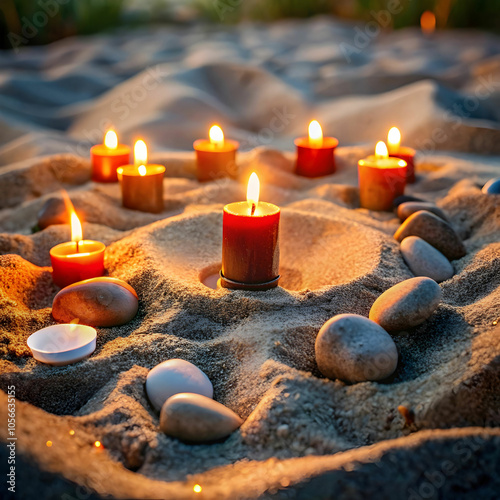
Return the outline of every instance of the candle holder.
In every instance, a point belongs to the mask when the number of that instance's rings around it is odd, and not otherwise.
[[[200,139],[193,142],[193,147],[196,152],[197,164],[197,175],[199,182],[206,182],[225,177],[236,179],[238,171],[236,163],[236,156],[239,146],[238,141],[224,139],[219,145],[208,140]]]
[[[406,183],[414,183],[416,180],[415,174],[414,159],[416,154],[416,150],[412,148],[400,146],[397,153],[392,153],[388,156],[391,157],[398,158],[405,161],[407,164]]]
[[[222,270],[219,272],[220,278],[218,282],[222,288],[237,290],[260,291],[265,291],[278,286],[279,279],[282,277],[279,275],[274,279],[270,281],[262,283],[244,283],[228,279],[223,275]]]
[[[296,139],[294,143],[297,149],[297,157],[295,169],[295,174],[303,176],[313,178],[325,176],[335,173],[336,169],[334,151],[340,141],[333,137],[324,137],[321,146],[311,147],[309,137],[302,137]]]

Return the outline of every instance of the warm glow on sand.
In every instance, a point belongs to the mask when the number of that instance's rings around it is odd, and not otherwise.
[[[321,147],[323,144],[323,134],[321,126],[318,121],[314,120],[310,122],[308,130],[309,138],[309,143],[310,147]]]
[[[250,207],[254,212],[258,205],[259,200],[260,186],[260,182],[257,174],[253,171],[249,179],[247,190],[247,201]]]
[[[218,148],[224,146],[224,135],[222,129],[217,125],[215,125],[210,128],[209,132],[209,136],[210,142],[213,145]]]
[[[96,448],[100,448],[102,446],[101,442],[97,440],[97,441],[94,442],[94,445]]]
[[[386,145],[383,141],[379,141],[376,145],[375,150],[375,157],[378,159],[387,159],[388,157],[388,150]]]
[[[134,146],[134,162],[135,166],[146,165],[147,163],[148,156],[147,147],[144,141],[142,140],[137,140]]]
[[[51,447],[53,443],[52,444],[52,440],[51,442],[50,440],[46,442],[46,446],[49,447]]]
[[[393,127],[389,130],[388,135],[388,142],[387,144],[389,153],[394,155],[398,153],[400,146],[401,138],[401,134],[398,128],[397,127]]]
[[[114,130],[109,130],[105,135],[104,142],[105,146],[110,149],[116,149],[118,145],[118,140],[117,135]]]
[[[430,11],[425,11],[421,16],[420,21],[422,32],[425,34],[430,34],[434,32],[436,27],[436,19],[435,14]]]
[[[200,493],[202,491],[202,487],[198,484],[195,484],[193,488],[193,491],[196,493]]]

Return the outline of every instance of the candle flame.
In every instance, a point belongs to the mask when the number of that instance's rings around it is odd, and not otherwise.
[[[74,242],[79,242],[83,239],[82,228],[80,221],[76,213],[75,211],[71,212],[71,240]]]
[[[202,490],[202,488],[199,484],[195,484],[193,487],[193,491],[196,493],[200,493]]]
[[[148,156],[147,146],[143,140],[137,140],[134,146],[134,160],[135,166],[145,165],[147,164]]]
[[[210,128],[209,133],[210,143],[216,147],[223,147],[224,145],[224,135],[222,129],[217,125],[215,125]]]
[[[251,210],[252,210],[251,214],[253,214],[258,205],[259,200],[260,184],[259,178],[255,172],[253,172],[249,179],[247,190],[247,201]]]
[[[390,154],[397,154],[399,150],[400,146],[401,138],[401,134],[398,128],[397,127],[393,127],[389,130],[388,135],[388,149]]]
[[[318,121],[314,120],[310,122],[308,130],[309,136],[309,145],[312,147],[321,147],[323,143],[323,134],[321,126]]]
[[[425,11],[421,16],[420,20],[421,28],[422,32],[427,35],[431,34],[435,31],[436,25],[436,17],[434,13],[430,11]]]
[[[376,145],[375,150],[375,157],[378,159],[387,159],[388,157],[388,150],[386,145],[383,141],[379,141]]]
[[[145,166],[146,165],[140,165],[138,168],[138,169],[140,176],[145,176],[147,172],[147,170]]]
[[[116,132],[111,129],[106,132],[104,139],[104,143],[107,148],[112,149],[116,149],[118,145],[118,140]]]

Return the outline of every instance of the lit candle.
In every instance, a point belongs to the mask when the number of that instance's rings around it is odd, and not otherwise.
[[[217,125],[213,125],[209,131],[209,140],[201,139],[194,141],[193,146],[196,152],[197,164],[197,177],[200,182],[204,182],[214,180],[225,177],[236,178],[237,174],[236,155],[239,145],[237,141],[225,139],[222,129]]]
[[[118,143],[117,135],[114,130],[109,130],[105,135],[103,144],[94,145],[91,149],[92,180],[98,182],[118,182],[117,171],[118,167],[128,164],[130,160],[130,147]]]
[[[388,148],[390,157],[398,158],[404,160],[407,164],[407,177],[406,179],[407,183],[415,183],[414,160],[416,153],[415,149],[401,146],[401,133],[397,127],[392,127],[388,133]]]
[[[280,208],[270,203],[259,201],[259,180],[256,174],[252,173],[249,180],[247,192],[247,201],[228,204],[224,207],[223,218],[223,231],[221,285],[226,288],[252,290],[266,290],[277,286],[279,278],[279,232]]]
[[[74,210],[71,208],[71,241],[57,245],[50,250],[50,255],[53,272],[53,280],[55,284],[62,288],[76,282],[91,278],[102,276],[104,273],[104,259],[105,245],[100,242],[89,240],[83,240],[83,233],[81,224]]]
[[[361,207],[381,211],[388,211],[392,210],[394,199],[404,193],[406,181],[406,175],[407,165],[405,161],[398,158],[389,157],[387,146],[381,141],[376,144],[375,154],[359,161],[358,164],[358,177]]]
[[[319,177],[335,173],[335,160],[334,151],[338,144],[338,140],[333,137],[324,137],[321,126],[315,119],[309,125],[308,136],[295,139],[295,143],[297,150],[297,156],[295,174],[308,177]]]
[[[135,143],[134,150],[134,165],[126,165],[118,169],[118,176],[121,185],[122,199],[123,206],[127,208],[146,212],[157,213],[161,212],[164,206],[163,201],[163,182],[165,167],[161,165],[147,163],[147,147],[143,140],[139,140]]]

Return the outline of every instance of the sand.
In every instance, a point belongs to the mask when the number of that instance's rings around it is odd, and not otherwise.
[[[474,92],[480,77],[498,79],[498,38],[481,34],[443,34],[433,41],[411,30],[378,39],[348,66],[337,46],[352,37],[352,27],[321,19],[301,23],[283,22],[269,29],[251,24],[233,32],[206,34],[199,28],[70,40],[45,48],[30,49],[16,56],[1,54],[2,67],[12,68],[0,86],[6,102],[0,109],[5,142],[0,151],[0,315],[1,389],[15,384],[17,403],[17,481],[23,498],[99,497],[126,498],[462,498],[473,492],[476,498],[496,498],[499,490],[500,404],[500,197],[482,195],[480,188],[490,177],[500,176],[499,157],[499,148],[499,86],[466,117],[451,113],[452,106]],[[349,385],[321,377],[314,360],[314,341],[321,324],[337,313],[367,314],[373,302],[385,289],[412,276],[392,235],[400,223],[394,213],[375,213],[359,208],[355,164],[394,123],[407,132],[407,145],[416,147],[441,127],[448,138],[417,161],[417,181],[406,192],[440,205],[467,246],[467,255],[453,263],[457,275],[441,284],[444,301],[427,323],[393,336],[401,356],[398,368],[389,381]],[[109,275],[128,281],[141,301],[137,317],[125,326],[98,329],[97,350],[87,361],[58,368],[38,364],[31,356],[25,341],[33,331],[53,323],[49,308],[57,290],[50,278],[49,248],[68,239],[69,227],[56,225],[32,234],[41,205],[66,188],[84,221],[84,236],[108,244],[105,266]],[[153,215],[122,209],[118,185],[92,184],[88,160],[74,154],[119,96],[132,91],[156,63],[162,65],[162,76],[143,102],[116,125],[126,140],[141,134],[151,143],[152,159],[166,166],[164,213]],[[281,206],[281,287],[262,293],[208,289],[201,281],[220,269],[222,206],[243,199],[249,171],[258,171],[262,186],[261,198]],[[207,374],[214,386],[214,398],[246,419],[241,429],[219,444],[190,446],[159,433],[158,417],[145,397],[144,384],[147,370],[174,356],[193,362]],[[192,139],[203,136],[215,114],[231,136],[246,142],[239,158],[240,179],[199,184],[194,177],[194,154],[168,148],[189,149]],[[318,180],[297,178],[293,170],[292,137],[301,133],[313,113],[342,141],[337,153],[338,173]],[[296,114],[287,127],[265,138],[279,105]],[[41,80],[37,93],[14,83],[37,78]],[[47,79],[60,88],[58,100],[48,92]],[[2,421],[6,421],[6,395],[0,391]],[[193,494],[194,483],[202,484],[202,495]],[[70,84],[76,78],[84,79],[81,87]],[[20,108],[16,103],[29,101],[33,106]],[[23,73],[26,68],[37,68],[41,73]],[[428,49],[439,40],[439,50]]]

